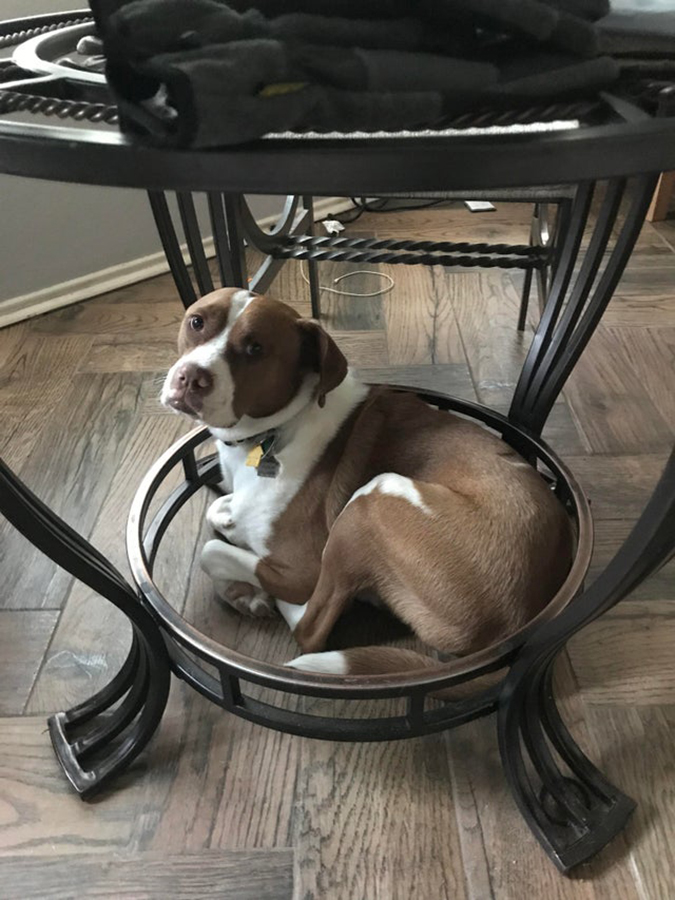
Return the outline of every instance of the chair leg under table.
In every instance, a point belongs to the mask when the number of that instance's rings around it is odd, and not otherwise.
[[[309,258],[307,262],[308,279],[310,291],[311,311],[312,317],[318,321],[321,319],[321,314],[320,295],[321,291],[319,283],[318,266],[316,259]],[[307,196],[302,198],[304,206],[309,216],[307,231],[307,235],[314,236],[316,232],[314,218],[313,197]]]

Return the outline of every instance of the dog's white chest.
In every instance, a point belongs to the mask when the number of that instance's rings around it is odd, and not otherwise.
[[[233,544],[250,549],[261,559],[267,555],[275,523],[307,480],[314,466],[342,423],[356,405],[365,397],[368,389],[348,376],[343,383],[328,396],[325,410],[312,403],[297,419],[294,428],[284,432],[280,438],[280,449],[275,452],[280,468],[276,477],[259,476],[256,467],[245,465],[251,447],[246,445],[227,445],[218,440],[218,447],[223,480],[221,486],[226,497],[218,503],[217,521],[213,519],[211,524]],[[220,436],[214,428],[216,438]]]
[[[223,481],[222,486],[228,498],[227,515],[231,524],[225,535],[235,545],[248,548],[261,558],[265,556],[275,521],[279,518],[300,486],[297,479],[290,479],[281,473],[273,479],[259,476],[256,468],[246,465],[249,448],[220,446],[219,451]]]

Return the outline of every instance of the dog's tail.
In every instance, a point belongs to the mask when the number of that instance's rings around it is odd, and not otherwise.
[[[360,675],[364,676],[410,672],[437,668],[442,665],[437,659],[409,649],[381,646],[369,646],[305,654],[292,660],[285,665],[301,671],[340,675]],[[498,683],[504,675],[503,670],[483,675],[476,679],[431,692],[430,696],[443,700],[457,700],[472,696]]]

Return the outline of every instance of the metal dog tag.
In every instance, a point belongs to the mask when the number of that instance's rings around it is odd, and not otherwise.
[[[263,457],[258,464],[257,469],[257,474],[259,477],[272,478],[277,477],[279,471],[280,465],[277,459],[271,454],[270,454]]]

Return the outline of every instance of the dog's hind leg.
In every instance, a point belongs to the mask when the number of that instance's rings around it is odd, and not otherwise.
[[[368,580],[368,568],[362,538],[368,538],[363,532],[362,512],[353,506],[343,511],[334,524],[324,550],[319,577],[314,590],[305,607],[297,607],[298,611],[302,610],[301,616],[291,610],[295,621],[291,625],[295,638],[306,653],[322,650],[333,627],[342,614],[350,607],[357,594],[371,586]]]
[[[335,623],[350,605],[358,589],[353,586],[348,579],[341,578],[323,566],[319,580],[302,616],[294,630],[294,636],[305,653],[315,652],[322,649]]]
[[[337,620],[357,596],[374,594],[395,616],[410,626],[423,642],[446,652],[467,652],[470,648],[473,607],[464,600],[472,598],[470,578],[456,576],[467,567],[460,535],[448,536],[448,523],[453,521],[452,511],[467,501],[441,486],[427,484],[393,473],[384,473],[375,477],[356,492],[334,522],[324,551],[319,579],[305,611],[293,633],[305,655],[313,655],[324,649],[329,634]]]

